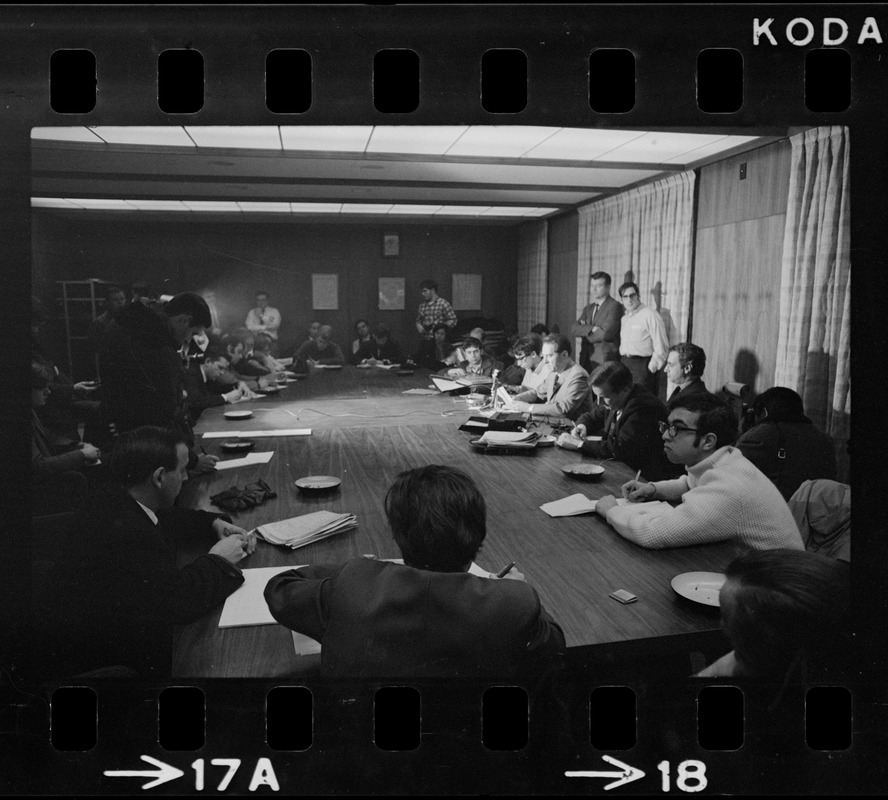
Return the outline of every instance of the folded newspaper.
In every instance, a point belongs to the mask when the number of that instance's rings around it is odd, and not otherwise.
[[[499,447],[514,448],[532,448],[536,447],[539,436],[536,432],[488,431],[479,438],[478,442],[484,444],[489,448]]]
[[[262,525],[256,528],[256,534],[269,543],[288,547],[295,549],[315,542],[338,533],[358,527],[355,515],[346,513],[340,514],[328,511],[316,512]]]

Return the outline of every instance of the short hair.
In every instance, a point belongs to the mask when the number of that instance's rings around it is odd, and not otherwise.
[[[699,444],[700,439],[710,433],[716,434],[716,449],[733,444],[737,438],[739,422],[735,412],[720,398],[707,392],[678,398],[671,403],[669,408],[670,412],[680,408],[699,413],[699,418],[696,424],[697,430],[694,445]]]
[[[320,326],[318,330],[318,336],[324,335],[332,339],[333,327],[325,324]]]
[[[150,284],[146,282],[140,281],[131,285],[131,293],[137,295],[146,297],[155,298],[157,295],[156,291],[152,288]]]
[[[354,324],[354,326],[356,330],[359,325],[363,323],[364,324],[369,328],[370,327],[369,322],[365,319],[362,318],[357,320]]]
[[[462,346],[464,350],[473,347],[483,350],[483,344],[481,340],[476,337],[468,336],[463,341]]]
[[[804,413],[803,402],[798,393],[786,387],[772,387],[756,397],[752,404],[753,412],[759,417],[766,409],[768,422],[806,422],[810,421]]]
[[[139,485],[146,481],[156,469],[162,467],[167,470],[174,470],[178,465],[177,446],[187,444],[183,434],[177,430],[153,426],[142,426],[123,433],[116,439],[108,461],[108,469],[110,476],[127,488]]]
[[[36,360],[31,360],[31,388],[35,390],[48,388],[54,381],[55,376],[51,367],[47,364]]]
[[[425,289],[429,289],[433,291],[437,292],[439,287],[436,281],[430,279],[426,279],[421,282],[420,287],[421,290]]]
[[[849,603],[849,571],[846,563],[819,554],[801,550],[770,549],[750,551],[734,559],[725,570],[728,589],[722,606],[725,629],[734,648],[741,670],[747,675],[761,677],[782,677],[803,658],[817,655],[825,662],[836,655],[847,630]]]
[[[486,505],[483,497],[473,481],[466,473],[448,466],[429,465],[400,473],[389,490],[384,501],[385,512],[395,540],[407,564],[417,568],[443,572],[457,572],[463,570],[475,557],[486,535]]]
[[[622,392],[633,384],[633,375],[625,365],[617,361],[609,361],[597,367],[590,376],[589,381],[591,386],[617,393]]]
[[[543,323],[538,323],[531,328],[531,333],[534,333],[542,337],[549,334],[549,328]]]
[[[590,282],[594,280],[604,280],[606,285],[610,288],[612,281],[611,276],[606,272],[602,271],[598,271],[591,274],[590,277]]]
[[[254,338],[254,349],[258,349],[262,352],[270,352],[273,340],[267,333],[260,331],[255,333]]]
[[[556,345],[556,354],[565,350],[569,356],[572,352],[572,346],[570,340],[566,335],[552,333],[545,336],[543,340],[543,344],[552,343]]]
[[[437,323],[433,328],[433,333],[439,330],[443,330],[447,333],[449,333],[449,329],[447,325],[443,323]]]
[[[124,289],[119,286],[115,285],[110,285],[105,287],[105,299],[110,300],[113,295],[119,293],[126,295]]]
[[[255,297],[264,296],[268,297],[268,292],[264,290],[260,290],[255,292]]]
[[[673,345],[669,348],[669,352],[677,352],[679,363],[683,368],[689,365],[690,369],[689,374],[698,377],[702,376],[705,369],[706,361],[706,356],[704,350],[700,347],[690,342],[684,342]]]
[[[246,342],[243,336],[237,333],[231,333],[224,336],[221,341],[222,346],[226,349],[226,354],[231,350],[236,349],[238,345],[244,345],[246,350]]]
[[[634,282],[628,281],[630,282],[625,282],[618,288],[618,294],[621,298],[626,289],[630,288],[634,288],[637,295],[640,297],[640,290],[637,284]]]
[[[205,299],[195,292],[183,292],[176,295],[165,304],[163,311],[169,317],[184,315],[191,317],[192,325],[207,328],[213,326],[209,307]]]
[[[229,361],[229,356],[228,352],[218,345],[210,344],[207,348],[204,354],[204,361],[217,361],[223,358]]]
[[[375,334],[377,336],[390,336],[390,328],[383,323],[379,323],[376,325]]]
[[[542,338],[536,334],[532,333],[517,340],[511,349],[514,357],[520,354],[525,356],[531,353],[540,354],[542,346]]]

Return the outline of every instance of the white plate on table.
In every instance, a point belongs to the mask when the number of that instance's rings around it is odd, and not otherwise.
[[[296,480],[295,484],[300,490],[317,491],[329,490],[338,486],[342,483],[340,478],[333,476],[326,476],[318,475],[304,477]]]
[[[361,369],[372,369],[373,365],[367,364],[358,364],[357,363],[356,368]]]
[[[242,419],[246,419],[252,417],[253,413],[251,410],[237,410],[235,411],[230,411],[224,412],[223,416],[227,419],[235,420]]]
[[[670,583],[676,593],[694,602],[713,607],[720,607],[719,599],[720,591],[726,580],[726,576],[722,573],[706,572],[690,572],[676,575]]]

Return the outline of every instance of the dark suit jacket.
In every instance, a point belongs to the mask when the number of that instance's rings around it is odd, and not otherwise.
[[[205,554],[180,569],[176,567],[175,540],[185,536],[203,536],[208,548],[217,540],[210,526],[219,515],[175,507],[159,512],[157,527],[133,498],[121,490],[106,488],[90,503],[77,532],[64,547],[55,567],[53,618],[49,624],[56,623],[57,665],[64,675],[115,664],[134,668],[140,675],[160,678],[171,674],[173,625],[193,622],[212,610],[244,582],[240,569],[219,556]]]
[[[577,323],[572,329],[572,335],[582,338],[580,364],[587,370],[611,360],[619,360],[620,333],[623,310],[622,304],[609,295],[599,307],[596,313],[592,315],[592,304],[586,305],[580,318],[585,320],[585,324]],[[602,330],[592,332],[592,326],[599,326]]]
[[[205,380],[199,363],[191,362],[185,373],[184,382],[190,421],[193,426],[204,409],[224,405],[225,401],[221,394],[231,390],[231,387],[223,387],[218,383]]]
[[[362,343],[358,350],[353,356],[352,363],[359,364],[362,360],[372,358],[379,360],[387,360],[393,363],[400,363],[403,359],[400,349],[396,343],[390,339],[383,345],[378,344],[373,338],[371,341]]]
[[[677,400],[686,398],[690,396],[705,394],[710,394],[702,379],[695,378],[676,393],[673,393],[667,400],[667,408],[671,408]]]
[[[585,453],[601,459],[613,457],[635,470],[640,469],[647,480],[652,481],[678,477],[685,473],[684,466],[670,463],[664,452],[662,436],[658,428],[658,422],[667,420],[667,410],[663,403],[639,384],[634,384],[618,420],[615,410],[608,413],[603,426],[604,441],[600,442],[584,442],[581,449]],[[586,425],[587,433],[596,430],[596,422],[600,423],[601,411],[594,410],[581,416],[576,423]]]
[[[322,642],[322,673],[331,677],[394,677],[403,678],[495,676],[508,677],[532,676],[544,671],[565,648],[564,633],[544,610],[534,589],[521,581],[489,579],[465,573],[446,573],[415,569],[401,564],[358,558],[336,566],[311,566],[282,573],[271,580],[264,593],[273,616],[282,624]]]
[[[776,485],[785,499],[789,500],[804,481],[823,478],[835,481],[837,473],[835,448],[832,438],[809,422],[770,422],[766,420],[747,431],[737,439],[736,447]]]

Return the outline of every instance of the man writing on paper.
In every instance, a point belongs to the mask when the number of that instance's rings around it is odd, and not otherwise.
[[[733,411],[713,395],[698,395],[679,399],[670,410],[667,422],[659,424],[669,461],[685,466],[687,474],[677,479],[646,483],[630,481],[623,485],[623,495],[633,502],[620,506],[610,494],[598,500],[596,510],[624,537],[644,547],[663,548],[732,540],[745,549],[804,548],[799,531],[786,503],[774,485],[732,445],[737,435],[738,421]],[[665,502],[647,504],[653,500],[682,502],[674,507]]]
[[[244,582],[238,563],[255,549],[255,536],[230,522],[227,516],[173,506],[187,475],[188,450],[182,435],[170,429],[146,426],[126,432],[116,440],[107,468],[119,486],[105,487],[92,501],[76,535],[67,541],[61,558],[56,562],[55,597],[50,608],[50,624],[58,622],[62,654],[52,654],[66,674],[109,666],[125,666],[145,677],[160,678],[171,675],[173,625],[193,622],[211,611]],[[218,539],[206,554],[180,569],[176,567],[175,540],[185,537],[204,536],[209,540]]]
[[[386,495],[385,510],[392,533],[404,559],[404,565],[359,557],[340,565],[308,566],[282,573],[270,580],[264,594],[273,615],[281,624],[322,642],[321,671],[327,677],[515,677],[538,674],[553,663],[566,647],[562,630],[543,609],[535,591],[524,582],[522,574],[512,569],[503,581],[468,573],[486,534],[486,503],[474,483],[465,473],[449,467],[432,465],[401,473]]]
[[[543,360],[550,370],[546,378],[533,389],[517,394],[513,400],[513,408],[517,411],[540,415],[563,416],[574,420],[586,409],[588,393],[588,373],[571,359],[571,343],[567,336],[557,334],[549,334],[543,339],[542,352]]]

